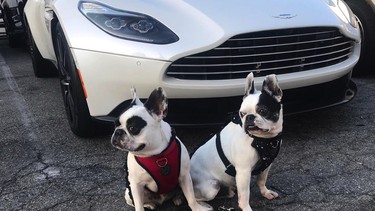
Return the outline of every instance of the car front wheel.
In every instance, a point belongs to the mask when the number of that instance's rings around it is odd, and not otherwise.
[[[81,80],[77,69],[71,52],[65,36],[62,29],[61,25],[57,22],[55,37],[55,47],[56,55],[58,63],[58,68],[60,83],[64,104],[66,111],[70,127],[74,134],[80,137],[90,137],[102,134],[103,132],[104,126],[100,127],[99,123],[95,122],[90,115],[86,100],[85,94],[83,88],[81,84]]]

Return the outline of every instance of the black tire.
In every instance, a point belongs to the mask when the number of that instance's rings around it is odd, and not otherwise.
[[[361,55],[359,61],[354,69],[354,75],[375,74],[375,8],[374,1],[370,0],[345,0],[353,12],[358,18],[360,22],[360,26],[361,26],[363,30],[362,39],[362,44]]]
[[[58,71],[59,75],[62,94],[68,120],[71,129],[74,134],[80,137],[91,137],[105,134],[107,128],[103,125],[93,119],[90,115],[85,96],[74,60],[61,26],[58,22],[55,29],[55,47],[56,55],[58,62]]]
[[[56,69],[51,62],[43,58],[40,53],[37,47],[30,30],[26,17],[24,15],[25,30],[26,28],[27,38],[27,44],[31,59],[34,73],[35,76],[41,78],[52,77],[57,76],[57,72]]]
[[[6,7],[3,9],[1,9],[1,13],[3,14],[3,19],[5,31],[8,41],[10,47],[13,48],[17,46],[17,41],[16,37],[13,36],[10,32],[8,20],[9,13],[7,8]]]

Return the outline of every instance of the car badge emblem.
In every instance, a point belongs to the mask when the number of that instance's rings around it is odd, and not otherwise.
[[[274,18],[285,19],[289,19],[293,18],[297,16],[297,14],[292,14],[287,13],[283,14],[280,14],[273,16]]]

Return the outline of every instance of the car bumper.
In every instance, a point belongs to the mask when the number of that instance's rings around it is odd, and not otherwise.
[[[184,80],[165,76],[166,70],[172,62],[168,61],[148,59],[141,56],[133,57],[72,48],[72,52],[84,86],[87,94],[87,102],[91,116],[98,120],[110,122],[116,120],[121,113],[127,108],[132,99],[130,89],[133,85],[137,90],[137,95],[142,99],[146,99],[154,88],[161,86],[165,90],[169,99],[169,112],[166,120],[175,125],[221,124],[228,114],[237,111],[242,101],[245,83],[245,79],[218,80]],[[356,93],[356,86],[351,80],[351,72],[359,57],[359,44],[357,44],[348,59],[338,64],[318,69],[278,75],[279,83],[284,93],[283,101],[285,114],[312,110],[331,106],[349,101]],[[255,86],[260,89],[264,77],[256,77]]]
[[[222,125],[232,117],[232,115],[237,113],[243,98],[242,94],[241,96],[217,98],[169,99],[169,111],[166,121],[176,126],[193,126]],[[288,115],[303,112],[321,109],[342,104],[348,102],[353,99],[357,92],[357,86],[351,79],[351,72],[346,75],[333,81],[300,88],[284,90],[283,93],[283,101],[284,115]],[[127,108],[131,101],[130,99],[117,106],[109,115],[95,117],[96,120],[112,123],[116,120],[121,113]]]

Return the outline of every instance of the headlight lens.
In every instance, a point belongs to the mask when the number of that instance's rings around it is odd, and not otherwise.
[[[178,36],[174,33],[168,28],[164,25],[155,19],[149,16],[142,14],[125,11],[118,10],[102,4],[94,2],[82,1],[79,5],[79,9],[83,15],[96,25],[101,29],[106,32],[114,36],[125,39],[136,41],[157,44],[168,44],[173,43],[179,40]]]

